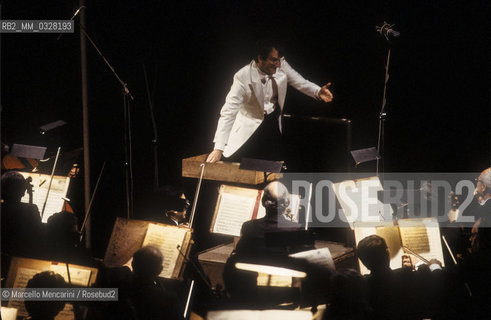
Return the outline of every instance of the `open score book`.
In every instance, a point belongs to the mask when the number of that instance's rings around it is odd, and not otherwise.
[[[218,197],[214,215],[210,230],[211,233],[216,233],[239,237],[242,224],[246,221],[261,218],[265,216],[265,209],[262,204],[261,200],[264,192],[261,190],[224,185],[221,185]],[[291,195],[290,204],[287,210],[289,217],[292,221],[298,222],[298,215],[300,204],[300,197],[297,195]]]
[[[397,220],[396,226],[393,221],[387,221],[376,223],[359,223],[355,222],[354,226],[355,238],[357,243],[367,236],[375,234],[383,238],[386,242],[389,250],[390,258],[390,265],[391,269],[401,268],[403,259],[407,259],[409,255],[413,261],[419,260],[402,247],[407,248],[428,260],[435,259],[439,260],[444,265],[442,246],[438,221],[436,218],[423,218],[421,219],[403,219]],[[359,260],[361,274],[368,274],[369,270]]]

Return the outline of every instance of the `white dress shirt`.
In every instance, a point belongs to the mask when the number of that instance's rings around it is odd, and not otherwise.
[[[262,87],[263,91],[264,102],[263,104],[264,108],[264,112],[266,115],[273,112],[278,102],[278,98],[277,85],[276,86],[276,90],[274,90],[273,81],[277,81],[274,78],[276,74],[270,75],[263,72],[255,65],[261,78]]]

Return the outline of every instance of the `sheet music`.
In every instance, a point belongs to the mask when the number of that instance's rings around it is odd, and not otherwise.
[[[290,204],[288,208],[290,211],[292,215],[292,221],[299,223],[298,218],[300,203],[300,196],[296,194],[291,194],[290,197]]]
[[[26,288],[28,281],[36,274],[40,272],[39,270],[30,268],[26,268],[18,267],[13,286],[15,288]],[[18,316],[26,317],[28,314],[25,308],[23,301],[15,301],[9,300],[8,307],[16,308],[18,311]]]
[[[265,217],[266,213],[265,207],[262,204],[262,199],[264,195],[264,192],[261,192],[261,197],[258,206],[258,210],[256,215],[256,219],[259,219]],[[253,219],[252,218],[248,219],[249,220]]]
[[[439,260],[444,267],[443,251],[442,248],[439,225],[437,218],[425,218],[423,219],[407,219],[399,220],[399,225],[402,242],[403,245],[419,254],[427,260],[435,259]]]
[[[300,252],[292,254],[288,256],[295,258],[299,258],[307,260],[311,264],[323,267],[333,271],[335,270],[335,265],[330,251],[327,247],[325,248],[317,249]]]
[[[259,272],[257,277],[257,281],[256,285],[259,286],[280,287],[291,287],[292,285],[293,280],[291,276],[279,275],[273,275]]]
[[[43,217],[41,222],[46,223],[49,217],[55,213],[62,211],[66,195],[69,187],[70,178],[65,176],[53,176],[53,180],[51,186]],[[33,203],[37,205],[40,213],[41,213],[45,201],[51,175],[46,174],[32,173],[20,172],[25,178],[32,177],[33,193]],[[29,203],[29,195],[27,194],[20,200],[25,203]]]
[[[4,320],[16,320],[17,316],[17,311],[19,311],[15,308],[1,307],[1,319]]]
[[[259,190],[221,185],[219,201],[217,207],[214,222],[212,226],[211,232],[229,235],[239,237],[241,228],[243,223],[253,218],[258,219],[262,218],[267,214],[262,204],[263,192]],[[300,203],[300,196],[293,194],[290,199],[290,204],[288,208],[292,215],[292,221],[298,222],[298,214]],[[254,214],[259,191],[262,195],[257,206],[257,214]]]
[[[419,254],[430,253],[430,246],[427,231],[423,224],[422,226],[416,226],[404,228],[400,229],[402,240],[404,246]]]
[[[340,203],[346,219],[352,229],[354,222],[378,222],[383,221],[387,217],[392,217],[392,213],[393,211],[389,204],[384,204],[378,200],[377,192],[383,190],[383,188],[378,177],[372,177],[364,179],[352,180],[343,181],[339,183],[334,183],[333,187],[336,197]]]
[[[111,236],[104,258],[104,264],[108,267],[118,267],[122,266],[132,258],[133,253],[137,251],[141,247],[148,228],[149,222],[137,220],[129,220],[118,217],[115,222]]]
[[[88,287],[91,275],[91,270],[77,268],[71,265],[69,265],[70,276],[71,284],[74,285]],[[52,264],[50,270],[57,273],[64,277],[64,279],[68,284],[69,282],[68,274],[66,264]]]
[[[170,226],[163,226],[151,223],[150,222],[142,246],[146,246],[149,245],[157,247],[161,252],[164,257],[163,268],[160,276],[166,278],[171,278],[178,259],[180,255],[179,251],[177,249],[177,245],[181,246],[180,251],[185,251],[182,247],[186,234],[189,230],[189,229]]]
[[[215,223],[213,227],[213,232],[218,233],[231,235],[239,237],[242,224],[252,218],[257,196],[257,190],[254,190],[255,196],[253,197],[249,196],[239,195],[222,192]],[[261,208],[265,209],[260,205]]]
[[[260,320],[279,320],[277,319],[286,320],[312,320],[312,311],[294,310],[221,310],[219,311],[212,311],[208,312],[207,317],[208,320],[224,320],[228,319],[241,320],[247,320],[251,319]]]

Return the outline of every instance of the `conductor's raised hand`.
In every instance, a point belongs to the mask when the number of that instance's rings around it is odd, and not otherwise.
[[[331,83],[330,82],[323,86],[322,86],[320,90],[318,95],[321,100],[327,103],[332,101],[333,99],[333,95],[329,89],[329,88],[331,85]]]
[[[214,163],[220,160],[222,156],[223,151],[218,149],[214,149],[209,155],[206,160],[206,162],[210,163]]]

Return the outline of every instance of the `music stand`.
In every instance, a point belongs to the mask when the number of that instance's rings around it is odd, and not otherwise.
[[[28,145],[18,144],[13,144],[10,155],[20,158],[25,158],[36,159],[38,160],[43,159],[47,148],[45,147]]]
[[[258,159],[248,158],[243,158],[240,164],[239,169],[248,170],[260,171],[272,173],[280,173],[283,165],[283,161],[274,161]]]
[[[371,148],[367,148],[355,150],[350,151],[351,154],[355,162],[355,166],[357,166],[362,163],[375,160],[381,159],[380,155],[375,147],[369,147]]]

